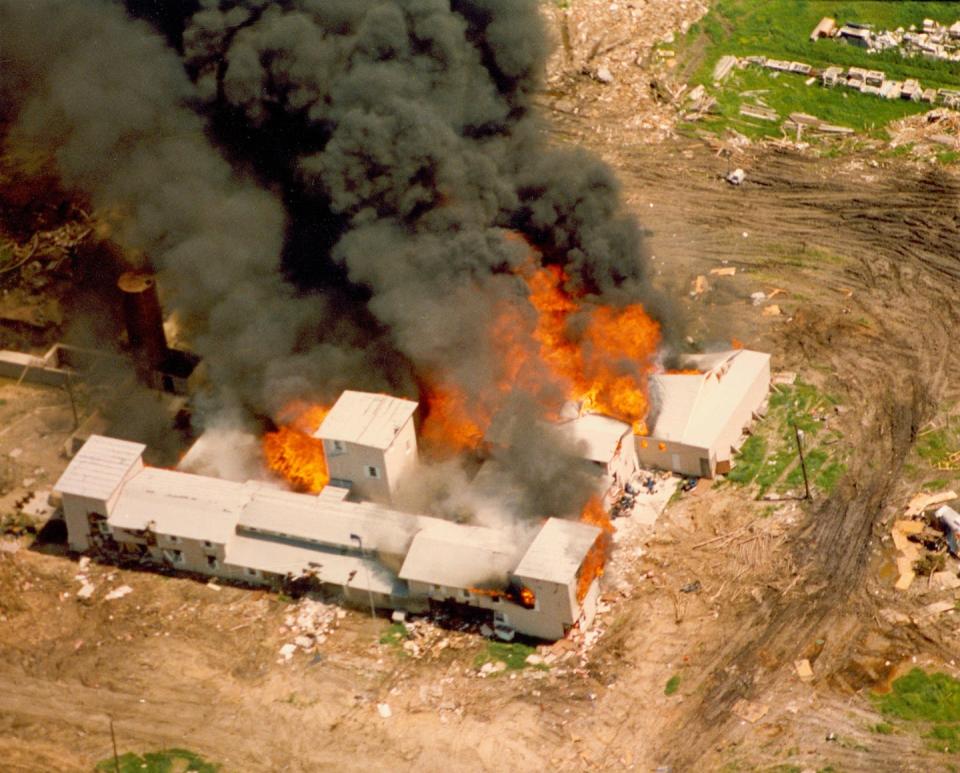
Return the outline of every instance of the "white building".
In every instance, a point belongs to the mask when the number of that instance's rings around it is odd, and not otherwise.
[[[95,435],[80,449],[56,484],[55,491],[61,495],[70,548],[77,551],[92,550],[115,560],[136,560],[192,573],[278,587],[294,582],[335,593],[356,604],[420,612],[442,602],[490,610],[493,623],[539,638],[559,638],[573,625],[587,626],[593,620],[598,592],[596,576],[581,577],[585,560],[600,536],[600,528],[579,522],[549,518],[529,544],[518,543],[511,532],[396,511],[376,503],[346,501],[347,489],[330,485],[317,495],[288,492],[265,483],[229,481],[177,471],[145,467],[142,462],[143,445]],[[361,433],[354,434],[368,443],[381,443]]]
[[[587,413],[578,417],[562,421],[554,425],[557,431],[573,442],[580,451],[583,459],[591,463],[598,473],[606,479],[606,484],[603,488],[607,490],[622,489],[640,470],[631,426],[624,422],[598,414]]]
[[[343,392],[314,435],[322,441],[332,485],[350,489],[358,498],[390,504],[406,478],[417,466],[418,454],[414,417],[418,406],[415,402],[381,394],[374,394],[347,390]]]
[[[763,409],[770,386],[770,354],[747,350],[735,350],[723,352],[689,356],[682,365],[697,372],[658,373],[649,378],[653,407],[650,435],[636,437],[637,455],[642,465],[694,476],[709,477],[729,471],[733,455],[741,443],[744,431]]]

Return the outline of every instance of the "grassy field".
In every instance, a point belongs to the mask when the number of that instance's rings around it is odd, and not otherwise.
[[[854,21],[872,24],[877,30],[920,25],[925,17],[950,24],[960,19],[960,4],[933,2],[838,2],[834,0],[719,0],[701,22],[692,26],[678,50],[682,75],[691,85],[702,84],[718,97],[721,115],[706,122],[716,128],[730,126],[749,136],[780,135],[780,122],[757,121],[739,116],[739,105],[759,99],[780,113],[782,119],[794,111],[805,112],[868,134],[883,135],[882,128],[891,120],[930,109],[929,105],[887,100],[843,88],[827,89],[816,83],[806,87],[804,76],[782,73],[775,77],[772,72],[753,67],[734,72],[718,92],[712,88],[712,69],[722,55],[758,55],[805,62],[821,69],[830,65],[867,67],[881,70],[895,79],[917,78],[926,87],[960,87],[960,62],[946,62],[921,58],[905,58],[892,51],[876,54],[833,40],[809,41],[809,33],[823,16],[831,16],[839,22]]]
[[[832,491],[845,470],[844,452],[840,443],[841,437],[835,430],[825,430],[820,418],[831,413],[836,401],[832,396],[819,393],[814,387],[799,382],[791,386],[780,386],[770,396],[768,416],[755,427],[754,433],[742,447],[726,480],[740,485],[757,484],[759,497],[771,490],[781,493],[803,491],[803,473],[799,462],[793,426],[804,432],[805,461],[811,487],[826,492]]]
[[[131,752],[120,755],[116,761],[112,757],[102,761],[96,766],[96,770],[111,773],[119,768],[120,773],[183,773],[188,770],[194,773],[216,773],[221,767],[205,760],[199,755],[184,749],[170,749],[157,752],[148,752],[141,756]]]
[[[918,668],[914,668],[907,674],[895,680],[889,693],[874,697],[875,703],[886,717],[906,721],[905,729],[919,731],[926,740],[929,748],[952,755],[960,752],[960,681],[942,673],[929,674]],[[897,728],[888,723],[882,723],[884,729],[876,731],[888,734],[894,732]]]

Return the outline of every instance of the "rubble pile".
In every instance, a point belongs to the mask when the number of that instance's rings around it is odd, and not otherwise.
[[[894,148],[907,144],[938,144],[950,149],[960,150],[960,111],[943,108],[939,108],[923,114],[910,116],[891,123],[887,129],[891,136],[890,147]]]
[[[285,643],[280,649],[278,663],[289,662],[298,649],[308,653],[313,652],[324,643],[332,632],[346,615],[346,611],[337,605],[324,603],[310,598],[303,598],[297,604],[294,611],[285,616],[284,625],[281,629],[282,634],[294,636],[292,642]]]
[[[950,25],[944,25],[931,19],[924,19],[920,28],[913,24],[907,29],[900,27],[894,30],[874,30],[872,25],[853,22],[847,22],[839,27],[832,18],[823,18],[811,34],[811,39],[827,38],[862,48],[872,53],[884,51],[897,50],[903,57],[921,57],[949,61],[960,61],[960,19]]]
[[[960,514],[943,504],[957,499],[957,493],[951,490],[934,493],[919,493],[910,500],[902,517],[894,522],[890,534],[896,553],[897,580],[894,588],[904,591],[911,587],[917,577],[928,577],[927,586],[945,590],[953,590],[960,587],[960,564],[957,560],[956,532],[960,529]]]
[[[543,11],[556,41],[547,65],[546,94],[555,113],[554,120],[562,128],[569,118],[592,133],[603,132],[611,142],[629,137],[631,141],[659,141],[673,135],[677,106],[686,104],[686,86],[671,87],[669,74],[676,62],[670,46],[707,12],[708,0],[648,0],[642,3],[579,0],[570,4],[544,3]],[[687,110],[712,110],[711,97],[700,103],[693,99]],[[601,115],[619,120],[605,120],[602,124],[590,123],[591,118]]]

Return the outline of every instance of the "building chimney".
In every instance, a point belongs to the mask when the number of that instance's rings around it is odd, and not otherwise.
[[[158,370],[168,354],[168,349],[163,328],[163,318],[156,287],[155,277],[150,273],[130,271],[122,274],[117,283],[122,295],[124,317],[131,349],[137,359],[152,370]]]

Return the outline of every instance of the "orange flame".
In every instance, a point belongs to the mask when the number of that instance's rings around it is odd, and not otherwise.
[[[472,394],[442,378],[427,378],[422,436],[427,447],[446,455],[478,447],[491,421],[512,391],[523,391],[539,400],[547,416],[558,416],[564,400],[578,401],[582,410],[604,414],[632,424],[635,434],[646,434],[645,418],[648,411],[647,376],[660,341],[660,327],[638,303],[624,307],[590,306],[563,288],[569,277],[557,266],[535,267],[532,257],[529,264],[517,272],[527,284],[527,301],[535,313],[533,320],[517,303],[500,303],[488,330],[490,349],[498,354],[498,371],[492,387],[479,394]],[[572,332],[576,321],[579,332]]]
[[[314,493],[321,491],[330,481],[322,441],[311,437],[331,409],[326,406],[295,402],[280,412],[280,420],[287,422],[277,430],[266,434],[263,439],[262,446],[268,467],[291,484],[294,489]]]
[[[595,579],[603,575],[606,562],[612,549],[612,534],[616,530],[599,496],[593,496],[586,504],[581,515],[581,522],[600,527],[601,531],[585,558],[578,575],[577,596],[578,603],[583,601],[591,585]]]
[[[582,409],[610,416],[631,423],[636,434],[646,434],[645,419],[649,406],[647,394],[647,374],[660,341],[660,327],[638,303],[620,309],[604,306],[586,309],[562,287],[568,278],[558,266],[548,266],[531,273],[526,279],[530,291],[529,300],[539,314],[535,337],[540,345],[540,356],[555,374],[569,384],[569,397],[581,403]],[[585,314],[584,330],[577,341],[569,332],[572,315]]]

